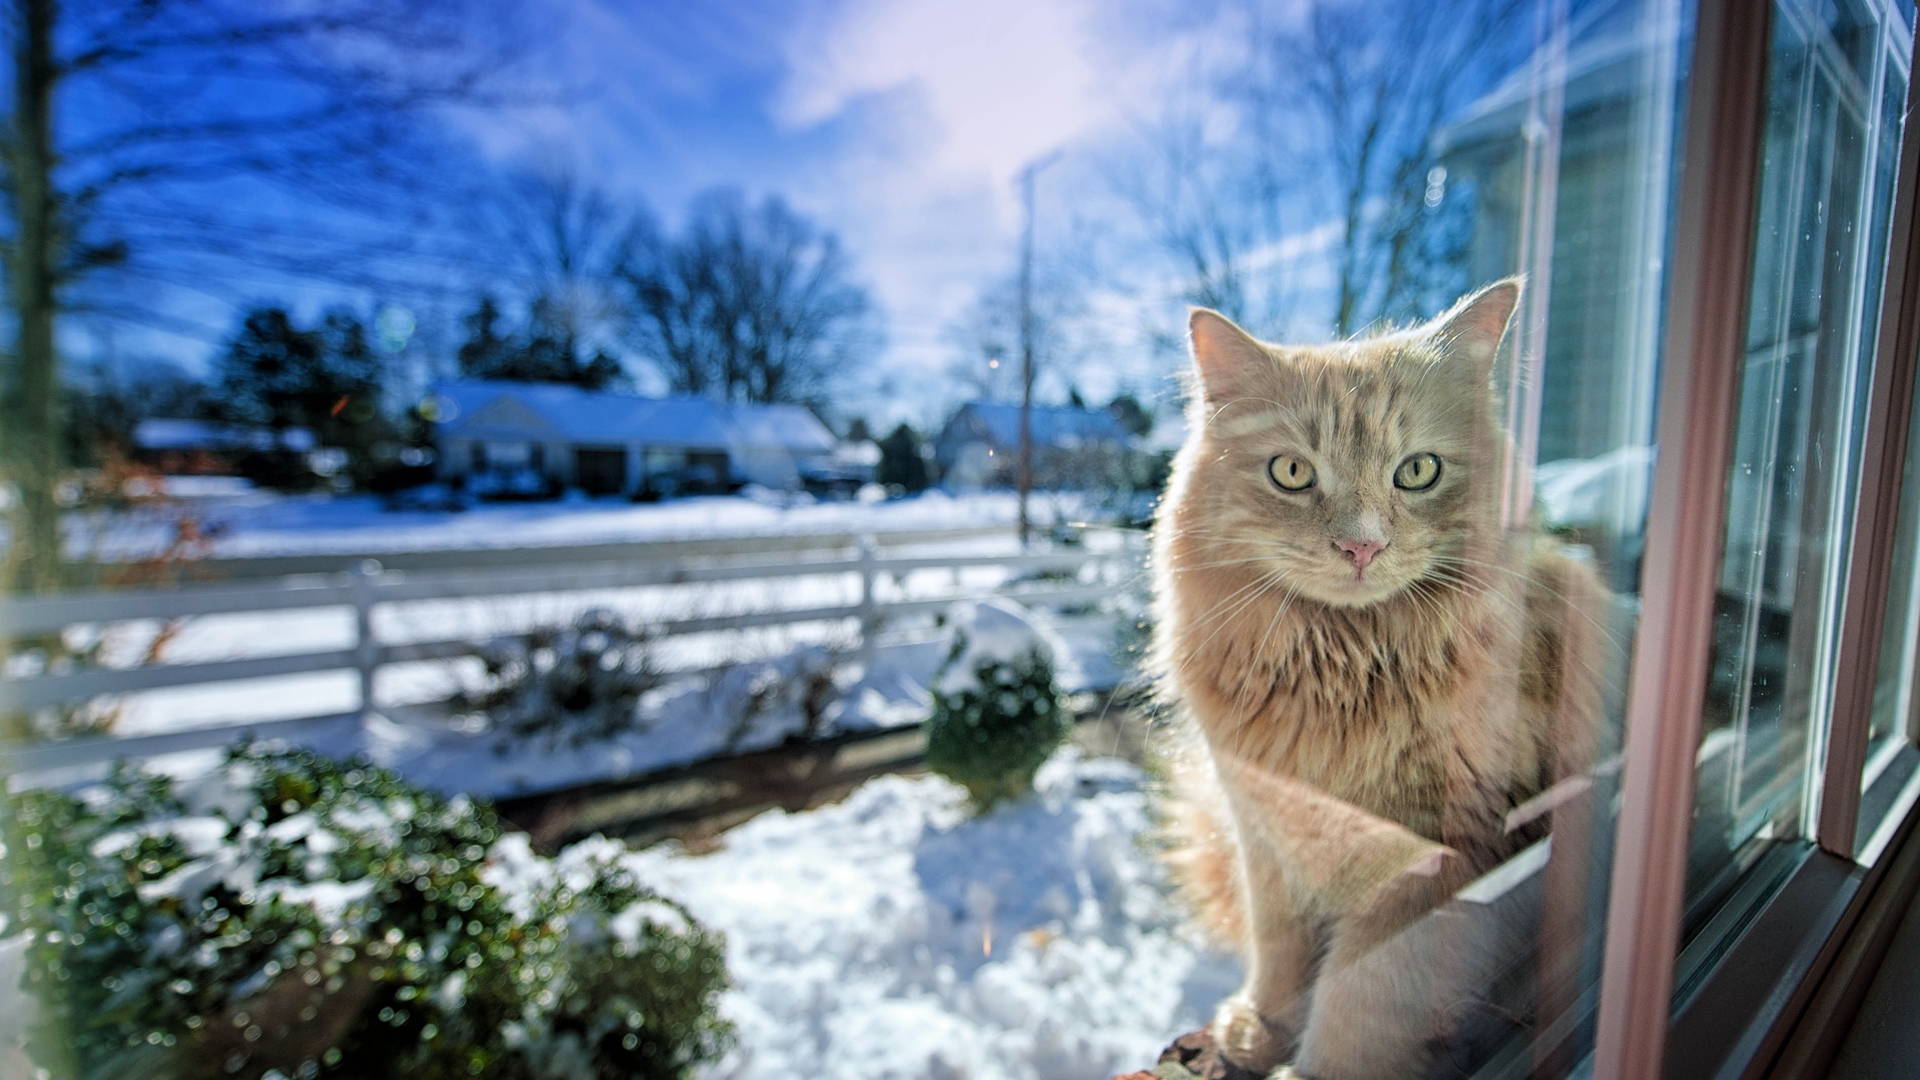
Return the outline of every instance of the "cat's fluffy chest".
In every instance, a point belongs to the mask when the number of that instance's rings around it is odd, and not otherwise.
[[[1175,636],[1193,648],[1187,678],[1189,707],[1216,752],[1278,776],[1296,779],[1435,840],[1443,838],[1448,800],[1464,794],[1461,787],[1508,789],[1515,766],[1516,742],[1488,736],[1512,729],[1513,695],[1493,694],[1486,673],[1514,670],[1517,638],[1486,596],[1447,589],[1411,594],[1365,608],[1335,608],[1282,600],[1254,604],[1222,624],[1188,619]]]

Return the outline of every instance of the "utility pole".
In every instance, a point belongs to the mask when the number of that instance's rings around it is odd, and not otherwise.
[[[1031,522],[1029,512],[1029,499],[1032,483],[1032,442],[1031,419],[1034,378],[1033,351],[1032,272],[1034,237],[1034,181],[1038,172],[1058,160],[1060,153],[1056,151],[1027,165],[1019,172],[1025,213],[1025,224],[1022,243],[1020,279],[1020,322],[1023,390],[1020,417],[1020,456],[1018,478],[1019,506],[1019,538],[1023,549],[1030,545]]]

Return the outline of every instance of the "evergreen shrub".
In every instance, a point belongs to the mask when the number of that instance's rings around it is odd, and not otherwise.
[[[273,752],[242,745],[208,775],[184,783],[122,767],[85,797],[33,790],[0,798],[0,897],[8,940],[25,936],[24,992],[36,1011],[25,1049],[48,1078],[368,1077],[611,1080],[615,1077],[678,1078],[725,1052],[733,1036],[715,1006],[726,981],[721,939],[634,878],[611,841],[590,840],[549,859],[534,855],[523,836],[503,834],[491,809],[464,797],[440,798],[365,763],[340,764],[305,752]]]
[[[1053,663],[1044,651],[1036,647],[1013,656],[969,655],[966,633],[957,631],[952,652],[934,684],[933,708],[928,724],[927,762],[930,769],[966,787],[976,808],[983,811],[1004,800],[1017,799],[1031,792],[1035,772],[1067,739],[1072,723],[1055,683]],[[964,665],[960,678],[946,678],[956,665]]]

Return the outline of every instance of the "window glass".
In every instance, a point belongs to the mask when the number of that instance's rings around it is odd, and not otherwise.
[[[1920,563],[1915,562],[1920,524],[1920,493],[1913,477],[1915,456],[1910,425],[1907,461],[1903,463],[1901,491],[1887,599],[1874,688],[1867,755],[1862,778],[1862,796],[1855,841],[1856,855],[1867,865],[1876,861],[1891,838],[1891,830],[1919,795],[1920,755],[1912,746],[1911,724],[1916,650],[1920,650]],[[1890,186],[1892,171],[1897,168],[1899,128],[1882,123],[1877,184]],[[1896,47],[1886,63],[1883,107],[1905,99],[1908,76],[1899,62],[1904,54]],[[1911,25],[1912,10],[1902,7],[1906,25]],[[1885,229],[1883,217],[1877,233]]]
[[[1904,100],[1904,26],[1875,6],[1777,4],[1770,52],[1755,265],[1727,505],[1726,535],[1705,716],[1688,887],[1689,935],[1698,931],[1773,850],[1809,836],[1822,767],[1836,626],[1845,579],[1860,430],[1879,308],[1885,231]]]
[[[1294,1064],[1302,1075],[1574,1075],[1593,1042],[1662,366],[1668,264],[1692,28],[1685,0],[1258,0],[1212,5],[886,4],[581,5],[418,1],[416,21],[159,1],[19,7],[58,24],[8,39],[17,54],[92,58],[6,108],[2,234],[66,276],[0,299],[5,596],[0,598],[0,1074],[602,1075],[1099,1077],[1153,1067]],[[1881,0],[1783,0],[1773,47],[1757,253],[1689,888],[1690,930],[1710,925],[1766,854],[1804,837],[1815,783],[1905,82],[1903,24]],[[1920,592],[1908,490],[1867,786],[1906,790]]]
[[[1916,571],[1916,536],[1920,534],[1920,489],[1915,476],[1914,429],[1910,426],[1908,455],[1902,469],[1902,482],[1887,600],[1874,691],[1867,755],[1862,778],[1862,799],[1855,841],[1856,855],[1867,865],[1879,859],[1891,837],[1891,831],[1920,794],[1920,755],[1912,744],[1916,654],[1920,651],[1920,575]]]

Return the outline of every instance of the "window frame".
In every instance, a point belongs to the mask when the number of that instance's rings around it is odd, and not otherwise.
[[[1641,622],[1628,697],[1626,748],[1593,1066],[1597,1080],[1817,1075],[1829,1061],[1895,927],[1920,886],[1920,847],[1912,798],[1889,811],[1900,822],[1879,858],[1856,863],[1854,848],[1920,344],[1920,132],[1903,133],[1896,175],[1839,626],[1813,842],[1783,851],[1751,891],[1728,901],[1727,918],[1741,927],[1680,1002],[1674,999],[1699,742],[1744,348],[1757,219],[1774,3],[1698,0],[1670,275],[1658,425],[1660,453],[1649,508]],[[1910,76],[1905,109],[1912,116],[1920,100]],[[1916,743],[1916,723],[1902,733]],[[1908,71],[1920,70],[1920,47]]]

